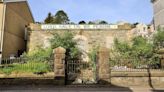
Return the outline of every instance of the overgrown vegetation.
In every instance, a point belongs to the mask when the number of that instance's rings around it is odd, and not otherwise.
[[[77,46],[77,42],[72,38],[74,38],[73,33],[69,32],[65,32],[63,35],[55,34],[53,34],[53,38],[50,40],[51,44],[52,49],[53,48],[62,47],[66,49],[67,51],[67,57],[72,58],[79,58],[80,54],[80,52]]]
[[[34,50],[27,53],[24,53],[23,57],[25,58],[29,58],[34,60],[35,61],[41,61],[39,60],[43,61],[40,59],[43,59],[47,58],[47,59],[51,58],[52,54],[52,49],[50,48],[42,49],[44,48],[39,48],[36,50]]]
[[[97,54],[99,47],[98,45],[97,47],[93,48],[88,55],[90,60],[91,65],[93,69],[94,74],[94,76],[95,74],[94,79],[96,79],[96,72],[97,58]]]
[[[164,48],[164,28],[162,29],[163,28],[159,28],[157,33],[154,35],[153,41],[154,49],[155,47],[157,51],[158,50],[162,48]]]
[[[34,50],[27,53],[24,53],[23,57],[20,58],[22,59],[14,60],[17,62],[12,64],[7,64],[7,63],[2,65],[0,69],[0,73],[4,73],[4,74],[8,75],[14,72],[15,73],[33,73],[37,74],[41,73],[45,74],[43,73],[51,72],[53,68],[52,67],[53,62],[52,57],[52,49],[50,48],[45,49],[41,48],[36,49],[38,50]],[[8,60],[4,61],[5,62]],[[10,62],[12,63],[11,60]]]
[[[92,62],[94,68],[96,66],[97,54],[99,47],[99,46],[95,47],[88,53],[88,54],[90,61],[91,62]]]
[[[48,63],[42,62],[37,62],[31,61],[33,62],[29,62],[22,64],[14,64],[7,66],[3,66],[3,68],[0,68],[0,73],[5,73],[3,74],[10,75],[12,73],[30,73],[39,74],[43,74],[51,71],[51,69],[50,65],[46,64]]]
[[[67,57],[74,59],[76,58],[77,60],[80,56],[80,51],[78,50],[76,41],[73,38],[73,34],[69,32],[65,32],[63,35],[55,34],[53,34],[53,36],[51,40],[50,39],[51,47],[49,48],[45,48],[47,49],[41,48],[41,47],[37,49],[24,54],[22,58],[21,62],[9,65],[2,65],[2,67],[0,69],[0,73],[4,73],[8,75],[12,73],[13,72],[29,72],[37,74],[38,73],[44,73],[51,72],[53,69],[53,62],[52,48],[62,47],[66,49],[68,51],[67,53]]]
[[[111,61],[113,61],[113,66],[118,65],[125,66],[133,68],[141,68],[145,67],[154,68],[159,68],[160,66],[160,59],[158,54],[158,50],[164,47],[164,32],[163,30],[159,30],[154,36],[153,38],[153,42],[147,41],[149,40],[145,38],[140,36],[133,38],[132,42],[130,43],[126,42],[122,42],[117,39],[114,40],[114,47],[112,51],[111,57]]]

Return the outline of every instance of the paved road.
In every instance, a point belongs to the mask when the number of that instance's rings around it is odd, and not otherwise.
[[[129,88],[123,87],[106,87],[90,86],[91,87],[84,86],[86,87],[82,86],[77,86],[79,87],[71,86],[59,87],[51,85],[42,85],[38,86],[34,85],[33,86],[29,85],[21,85],[17,86],[19,85],[11,86],[2,86],[4,85],[0,86],[0,92],[164,92],[164,88],[162,89],[158,89],[154,90],[150,88],[133,87]]]

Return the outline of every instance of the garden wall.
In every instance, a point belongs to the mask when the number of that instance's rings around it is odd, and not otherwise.
[[[43,47],[45,48],[49,46],[49,40],[52,36],[52,33],[64,34],[62,33],[69,31],[75,34],[75,40],[77,40],[80,48],[87,52],[88,51],[93,47],[99,46],[108,47],[106,48],[111,48],[113,43],[114,38],[117,38],[121,40],[129,40],[130,38],[130,37],[129,33],[130,29],[98,29],[57,29],[49,30],[43,29],[42,30],[41,25],[36,24],[32,24],[29,26],[28,41],[28,51],[31,51],[37,48],[38,47]]]
[[[164,71],[151,71],[150,75],[149,72],[119,72],[113,72],[115,71],[111,72],[111,84],[117,86],[128,87],[132,86],[145,87],[151,87],[151,86],[155,88],[164,88]],[[45,78],[38,76],[34,75],[36,76],[32,76],[28,77],[26,75],[26,78],[19,76],[21,77],[14,76],[10,77],[0,78],[0,85],[7,84],[55,84],[59,85],[57,84],[62,84],[62,81],[60,81],[54,80],[54,74],[53,76],[51,75],[47,75],[47,78]]]
[[[159,87],[162,88],[164,87],[164,71],[155,71],[152,70],[148,71],[150,70],[146,71],[132,72],[111,72],[111,84],[114,85],[127,87],[128,85],[128,87],[131,86],[136,86],[149,87],[147,86],[157,88]]]

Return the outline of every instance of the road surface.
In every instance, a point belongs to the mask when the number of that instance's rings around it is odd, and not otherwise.
[[[100,86],[102,87],[98,86],[62,86],[46,85],[38,85],[40,86],[34,85],[14,85],[10,86],[12,85],[8,86],[2,85],[0,87],[0,92],[164,92],[164,88],[159,89],[155,89],[142,87],[129,87],[131,88],[123,87],[108,87]]]

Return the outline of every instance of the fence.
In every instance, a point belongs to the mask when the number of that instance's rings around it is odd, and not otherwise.
[[[19,58],[9,59],[11,58],[3,59],[1,60],[0,69],[0,74],[5,74],[9,75],[13,73],[31,73],[38,74],[42,74],[53,71],[53,58],[47,57],[37,57],[35,58]]]
[[[116,59],[118,60],[110,59],[109,63],[110,61],[110,67],[112,71],[133,71],[131,72],[140,71],[147,71],[149,69],[155,71],[163,71],[164,69],[164,68],[161,63],[160,60],[155,61],[143,60],[130,59],[126,59],[122,58],[123,59]]]

